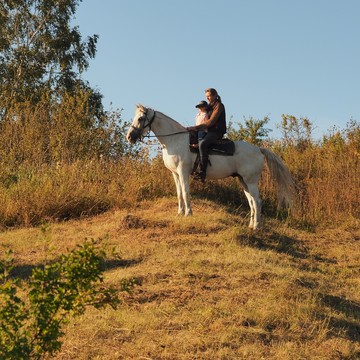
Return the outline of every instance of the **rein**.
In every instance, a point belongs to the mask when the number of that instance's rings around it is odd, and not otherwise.
[[[186,130],[184,131],[183,131],[172,133],[161,135],[145,135],[145,137],[166,137],[176,135],[187,133],[190,131]]]

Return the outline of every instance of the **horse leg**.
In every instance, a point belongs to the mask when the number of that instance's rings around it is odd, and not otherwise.
[[[179,179],[180,187],[182,195],[182,199],[185,206],[185,216],[189,216],[192,215],[192,210],[190,200],[190,184],[189,186],[190,181],[189,177],[190,177],[189,173],[185,174],[184,173],[183,171],[180,171],[178,175],[179,175]]]
[[[253,228],[254,226],[254,220],[255,208],[253,203],[253,199],[248,191],[244,190],[244,192],[247,198],[249,204],[250,210],[250,219],[249,228]]]
[[[250,217],[249,228],[254,229],[256,221],[255,222],[256,214],[256,202],[254,198],[251,194],[249,190],[249,188],[247,184],[241,176],[238,176],[238,179],[243,188],[244,192],[248,201],[250,209]]]
[[[247,186],[245,190],[244,189],[245,194],[247,197],[251,210],[251,215],[249,227],[253,228],[254,230],[258,228],[260,224],[261,210],[261,200],[259,192],[258,185],[256,184],[247,184]]]
[[[173,177],[175,182],[177,194],[178,202],[178,215],[184,215],[185,212],[184,207],[184,202],[182,194],[182,190],[178,173],[172,172]]]
[[[254,181],[245,180],[242,176],[238,175],[239,180],[244,189],[244,192],[247,198],[249,204],[250,210],[250,219],[249,228],[256,229],[259,227],[261,214],[261,200],[257,183],[252,182]]]

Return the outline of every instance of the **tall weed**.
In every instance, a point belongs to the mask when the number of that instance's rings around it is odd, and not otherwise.
[[[170,173],[163,165],[161,156],[150,157],[148,148],[140,146],[129,148],[125,135],[128,124],[121,122],[121,112],[109,112],[99,119],[88,106],[88,94],[81,93],[76,96],[63,94],[56,102],[45,95],[42,101],[35,105],[23,103],[8,108],[0,122],[0,227],[40,224],[43,220],[67,219],[91,215],[113,208],[131,207],[138,202],[176,194],[175,187]],[[306,141],[289,141],[289,136],[281,140],[271,141],[265,144],[284,159],[295,181],[297,192],[291,218],[300,223],[315,223],[341,220],[347,217],[358,217],[360,213],[360,178],[358,174],[360,155],[360,125],[353,119],[343,131],[334,130],[315,143],[307,132]],[[226,205],[236,212],[247,211],[248,206],[239,183],[232,178],[216,182],[208,182],[205,187],[195,182],[191,184],[193,196],[203,196]],[[263,200],[263,212],[268,216],[288,215],[279,213],[276,206],[275,186],[265,168],[260,183],[260,189]]]
[[[360,213],[360,178],[358,174],[360,155],[360,141],[353,141],[354,137],[359,139],[359,127],[351,129],[347,128],[344,132],[331,133],[324,137],[322,141],[310,145],[302,149],[291,146],[282,149],[281,153],[289,167],[297,185],[297,201],[295,207],[295,217],[308,221],[317,222],[325,222],[344,219],[346,217],[358,217]]]

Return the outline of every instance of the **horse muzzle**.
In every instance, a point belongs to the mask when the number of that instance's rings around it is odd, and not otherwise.
[[[134,129],[130,129],[127,134],[126,139],[132,144],[136,143],[136,141],[137,141],[139,137],[139,134],[136,130],[135,132]]]

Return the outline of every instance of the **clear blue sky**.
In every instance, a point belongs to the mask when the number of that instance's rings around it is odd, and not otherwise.
[[[279,132],[274,125],[280,123],[282,113],[301,117],[308,117],[317,128],[313,136],[321,136],[334,126],[343,129],[351,118],[360,122],[360,0],[145,0],[84,0],[77,9],[74,25],[79,25],[83,37],[99,34],[97,57],[90,62],[90,69],[82,76],[103,94],[105,107],[122,108],[122,119],[128,121],[134,116],[135,104],[141,103],[167,114],[184,125],[192,125],[196,113],[195,104],[204,98],[204,90],[210,86],[217,89],[225,105],[228,119],[232,117],[234,122],[243,121],[244,116],[260,119],[268,115],[271,120],[268,126],[274,130],[269,136],[278,138]]]

